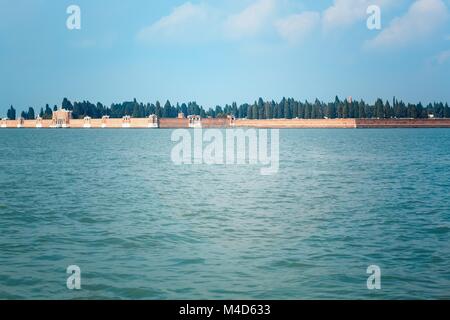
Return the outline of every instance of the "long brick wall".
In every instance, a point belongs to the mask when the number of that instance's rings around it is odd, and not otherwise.
[[[225,118],[206,118],[201,120],[202,126],[202,128],[223,128],[230,127],[230,120]]]
[[[234,123],[234,127],[276,128],[376,128],[450,128],[450,119],[316,119],[288,119],[256,120],[238,119]],[[0,120],[0,130],[3,128],[35,128],[39,127],[44,128],[50,128],[52,125],[52,120],[25,120],[21,122],[18,120]],[[91,119],[89,123],[91,128],[124,128],[124,123],[123,119]],[[163,118],[159,120],[159,128],[189,128],[189,119],[167,118]],[[202,128],[225,128],[230,127],[230,119],[202,119]],[[129,121],[129,128],[148,128],[149,118],[131,118]],[[72,119],[70,122],[70,128],[85,128],[86,121],[82,119]]]
[[[432,127],[430,128],[442,127],[446,128],[450,127],[450,119],[356,119],[356,126],[359,128],[423,128]]]
[[[245,127],[268,128],[356,128],[356,124],[355,119],[281,119],[259,120],[255,120],[239,119],[235,121],[235,127]]]
[[[188,128],[189,126],[189,121],[188,119],[170,118],[161,118],[159,121],[160,128]]]

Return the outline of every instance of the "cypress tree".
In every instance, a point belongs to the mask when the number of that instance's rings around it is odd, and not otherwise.
[[[27,118],[32,120],[36,118],[35,116],[35,112],[33,107],[29,107],[28,113],[28,117]]]

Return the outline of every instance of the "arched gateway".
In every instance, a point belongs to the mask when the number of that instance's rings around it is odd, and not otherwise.
[[[64,109],[60,109],[58,110],[53,112],[52,118],[52,122],[51,127],[54,128],[69,128],[70,126],[70,121],[72,117],[72,111],[71,111]]]

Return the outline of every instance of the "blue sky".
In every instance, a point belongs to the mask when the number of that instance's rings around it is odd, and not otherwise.
[[[134,99],[145,102],[164,101],[168,99],[172,102],[196,101],[207,108],[219,104],[252,102],[259,97],[278,100],[284,96],[304,100],[317,98],[327,101],[334,100],[334,96],[361,98],[372,102],[378,97],[391,100],[394,95],[408,102],[450,101],[450,0],[217,0],[213,1],[83,0],[60,1],[48,0],[0,0],[0,116],[11,104],[20,111],[32,106],[38,109],[46,104],[60,104],[62,99],[98,101],[107,104]],[[366,27],[367,7],[375,3],[381,7],[382,30],[370,30]],[[66,28],[67,6],[77,4],[81,10],[81,30],[70,30]]]

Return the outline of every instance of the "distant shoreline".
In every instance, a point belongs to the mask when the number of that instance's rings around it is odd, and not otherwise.
[[[61,125],[56,124],[54,120],[43,119],[27,120],[12,120],[2,119],[0,125],[0,129],[15,128],[40,128],[44,129],[57,128],[89,129],[90,128],[130,128],[134,129],[155,128],[243,128],[247,127],[260,128],[286,129],[293,128],[303,129],[312,128],[340,128],[344,129],[357,128],[450,128],[450,119],[273,119],[259,120],[224,118],[206,118],[202,119],[198,117],[194,119],[190,118],[163,118],[159,119],[149,118],[135,118],[125,117],[121,119],[101,118],[103,119],[92,119],[87,117],[84,119],[72,119]]]

